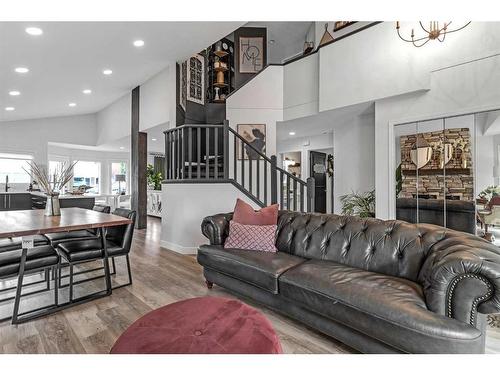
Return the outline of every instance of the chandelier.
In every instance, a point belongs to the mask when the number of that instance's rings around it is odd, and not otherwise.
[[[414,29],[412,29],[411,34],[411,39],[404,38],[400,32],[400,24],[398,20],[396,23],[396,28],[399,38],[406,42],[412,43],[416,47],[421,47],[431,40],[437,40],[440,42],[444,42],[446,35],[463,29],[468,26],[471,22],[470,21],[464,25],[458,28],[454,29],[450,29],[451,21],[441,24],[437,21],[430,21],[428,29],[425,27],[422,22],[419,22],[421,28],[427,35],[415,39]]]

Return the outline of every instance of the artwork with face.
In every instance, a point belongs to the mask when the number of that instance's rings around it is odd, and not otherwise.
[[[239,42],[239,73],[257,73],[263,69],[263,58],[264,54],[263,49],[263,37],[240,37]]]
[[[187,100],[203,105],[204,105],[205,81],[205,58],[201,55],[198,54],[193,56],[188,60],[187,75]]]
[[[237,129],[237,133],[243,138],[257,150],[265,155],[266,131],[266,124],[238,124]],[[247,145],[245,145],[243,152],[243,158],[246,160],[256,160],[260,158],[260,157],[256,151]],[[241,142],[237,142],[237,152],[238,160],[242,160]]]

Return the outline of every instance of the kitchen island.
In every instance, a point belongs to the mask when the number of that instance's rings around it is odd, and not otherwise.
[[[41,209],[45,207],[46,199],[46,195],[41,192],[28,192],[30,191],[22,192],[13,191],[11,192],[0,192],[0,211],[18,210]],[[100,196],[87,194],[81,195],[72,195],[68,194],[59,196],[61,208],[79,207],[80,208],[92,209],[95,204],[95,199]]]

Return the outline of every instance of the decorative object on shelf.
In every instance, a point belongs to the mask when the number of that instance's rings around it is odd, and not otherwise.
[[[226,96],[234,90],[234,65],[233,46],[233,42],[228,39],[222,39],[206,49],[207,62],[208,86],[206,92],[207,102],[220,103],[226,102],[225,101]]]
[[[239,73],[257,73],[263,69],[263,57],[264,53],[263,50],[264,46],[263,37],[239,37]]]
[[[464,169],[468,168],[467,152],[468,154],[470,150],[469,147],[469,142],[463,139],[464,138],[460,138],[456,140],[455,145],[455,149],[460,152],[460,159],[461,167]]]
[[[349,194],[341,196],[340,199],[342,206],[342,214],[345,215],[364,217],[375,217],[375,190],[363,193],[353,192]]]
[[[148,188],[152,189],[153,190],[161,190],[161,183],[163,178],[161,172],[155,172],[154,167],[152,164],[148,164],[147,167],[147,178]]]
[[[441,23],[437,21],[430,21],[428,29],[424,26],[422,22],[419,22],[420,27],[426,35],[422,37],[415,38],[415,33],[413,27],[411,30],[410,40],[402,36],[400,30],[400,22],[396,21],[396,27],[397,33],[400,39],[406,42],[412,43],[416,47],[421,47],[427,43],[431,40],[437,40],[440,42],[444,42],[446,35],[455,32],[459,31],[463,29],[468,26],[472,22],[468,21],[465,25],[454,29],[449,28],[452,23],[452,21]]]
[[[204,105],[205,101],[205,57],[197,53],[188,60],[189,64],[187,71],[187,100],[203,105]]]
[[[417,136],[417,140],[412,148],[410,152],[411,161],[417,166],[417,170],[421,168],[428,164],[432,158],[433,149],[429,145],[427,141],[422,137]]]
[[[186,110],[187,92],[187,63],[186,61],[179,64],[179,101],[180,105],[184,111]]]
[[[260,152],[265,154],[266,134],[266,124],[237,124],[237,133],[253,146],[256,149]],[[245,145],[244,156],[244,160],[256,160],[261,157],[251,148]],[[241,142],[237,142],[237,152],[238,160],[242,160],[241,155]]]
[[[325,23],[325,30],[323,35],[320,41],[319,46],[321,46],[328,43],[333,41],[334,39],[333,37],[328,30],[328,23]]]
[[[335,21],[333,31],[336,32],[357,22],[358,21]]]
[[[304,44],[303,51],[303,55],[306,55],[310,53],[314,50],[314,41],[308,41],[306,40]]]
[[[74,173],[74,167],[78,161],[71,163],[62,162],[55,170],[53,176],[50,176],[46,168],[37,164],[33,161],[28,161],[29,168],[23,168],[24,171],[29,174],[32,179],[38,181],[38,182],[44,191],[47,197],[47,202],[45,210],[45,216],[60,216],[59,194],[63,187],[73,179]]]

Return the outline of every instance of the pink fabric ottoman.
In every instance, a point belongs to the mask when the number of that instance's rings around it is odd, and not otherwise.
[[[236,300],[214,297],[200,297],[186,300],[164,306],[145,315],[133,323],[118,339],[111,350],[111,354],[263,354],[271,354],[282,353],[281,345],[278,337],[267,318],[251,307]]]

